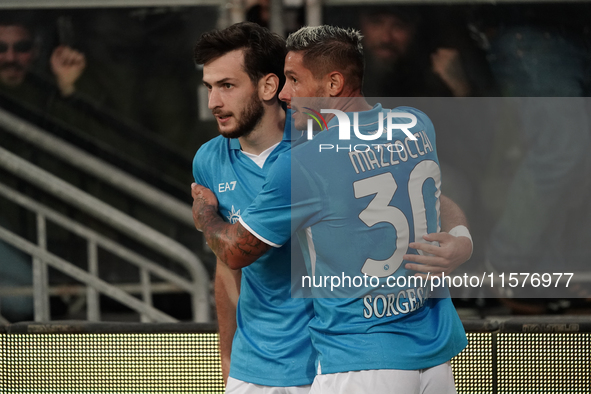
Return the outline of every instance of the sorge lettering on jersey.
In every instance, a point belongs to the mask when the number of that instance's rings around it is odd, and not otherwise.
[[[375,296],[367,295],[363,297],[363,305],[364,303],[363,316],[368,319],[374,316],[378,318],[389,317],[394,315],[405,314],[412,312],[422,307],[425,301],[428,297],[428,293],[423,287],[412,288],[385,295],[381,294]]]
[[[354,149],[349,152],[349,158],[354,169],[357,174],[368,171],[398,164],[409,160],[409,158],[415,159],[428,153],[434,150],[432,145],[425,132],[423,131],[413,134],[418,140],[411,140],[407,137],[402,141],[397,139],[394,143],[382,144],[372,144],[371,147],[365,144],[355,145]]]

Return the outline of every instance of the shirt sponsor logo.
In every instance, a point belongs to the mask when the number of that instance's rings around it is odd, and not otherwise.
[[[232,181],[230,182],[223,182],[218,185],[218,191],[221,193],[228,191],[232,191],[235,189],[237,181]]]

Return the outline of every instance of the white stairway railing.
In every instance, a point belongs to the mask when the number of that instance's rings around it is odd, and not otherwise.
[[[76,168],[105,182],[154,208],[165,213],[169,216],[190,227],[194,228],[191,212],[191,208],[188,204],[181,202],[158,190],[146,183],[101,160],[94,157],[74,146],[15,116],[0,107],[0,127],[17,137],[24,140],[70,164]],[[186,188],[189,192],[189,184]]]
[[[0,239],[33,256],[33,289],[12,289],[13,294],[34,291],[35,321],[49,321],[49,295],[52,291],[47,284],[47,269],[48,265],[86,284],[87,318],[94,321],[101,320],[98,293],[105,294],[140,313],[143,321],[155,321],[168,322],[176,320],[151,306],[151,296],[155,289],[185,291],[191,295],[193,320],[197,322],[209,322],[209,277],[198,257],[184,246],[60,179],[0,147],[0,166],[6,170],[88,214],[93,216],[128,236],[142,243],[158,253],[182,265],[189,272],[190,278],[183,278],[178,275],[76,222],[1,184],[0,195],[35,213],[37,217],[37,244],[32,243],[0,227]],[[0,109],[0,126],[34,143],[82,169],[164,212],[188,226],[192,226],[190,206],[175,200],[111,166],[96,159]],[[46,219],[87,240],[88,246],[88,272],[79,268],[80,264],[65,261],[47,251]],[[98,251],[100,247],[140,268],[140,284],[127,284],[128,292],[124,291],[118,286],[111,285],[98,278]],[[150,274],[160,277],[169,283],[150,283]],[[141,292],[143,302],[132,296],[130,292]],[[10,290],[1,288],[0,296]]]

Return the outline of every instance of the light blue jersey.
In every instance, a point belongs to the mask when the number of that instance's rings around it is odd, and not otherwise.
[[[371,110],[359,113],[357,124],[362,135],[369,136],[377,133],[380,111],[383,115],[384,133],[377,139],[369,141],[358,138],[351,132],[351,140],[339,140],[339,128],[335,117],[329,124],[329,129],[278,158],[269,174],[263,191],[243,214],[240,221],[252,232],[274,245],[285,245],[295,230],[305,256],[309,278],[291,278],[304,286],[312,287],[315,315],[310,324],[310,331],[322,373],[378,369],[399,369],[412,370],[428,368],[448,361],[465,347],[467,342],[464,330],[446,289],[436,296],[430,293],[426,283],[422,286],[409,279],[415,272],[404,268],[403,254],[418,252],[408,247],[409,242],[421,241],[424,234],[439,231],[440,170],[436,153],[434,128],[427,116],[414,108],[400,107],[389,112],[378,105]],[[417,140],[412,140],[400,129],[394,129],[389,139],[386,130],[388,112],[410,114],[418,121],[409,131]],[[394,117],[394,123],[408,123],[410,118]],[[348,115],[352,126],[355,121],[352,113]]]
[[[291,298],[291,251],[290,245],[270,251],[248,267],[242,269],[241,289],[237,309],[237,328],[232,345],[230,377],[250,383],[267,386],[295,386],[311,384],[315,375],[314,362],[315,357],[307,327],[313,313],[312,301],[304,298]],[[219,202],[219,212],[228,222],[235,223],[262,188],[268,170],[279,155],[292,147],[287,125],[283,139],[266,160],[262,169],[241,152],[239,139],[229,139],[219,136],[205,144],[198,151],[193,162],[193,173],[196,182],[209,188],[214,192]]]

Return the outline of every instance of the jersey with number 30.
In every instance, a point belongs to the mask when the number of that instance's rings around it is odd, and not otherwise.
[[[412,241],[423,242],[422,235],[439,231],[440,171],[436,152],[434,128],[428,117],[420,111],[406,106],[384,111],[379,104],[369,111],[348,114],[350,121],[365,138],[359,138],[351,131],[351,140],[340,140],[337,118],[333,118],[327,130],[279,157],[268,175],[263,191],[241,217],[240,222],[254,234],[274,246],[283,245],[294,231],[306,258],[308,277],[292,278],[299,285],[313,288],[315,316],[309,326],[322,373],[377,369],[423,369],[447,362],[467,345],[465,333],[446,289],[436,295],[431,294],[429,283],[421,283],[411,278],[414,273],[404,267],[403,254],[418,252],[407,245]],[[391,122],[401,125],[415,119],[417,124],[407,129],[412,138],[400,128],[387,133],[388,115],[391,111]],[[382,132],[377,136],[381,112]]]

